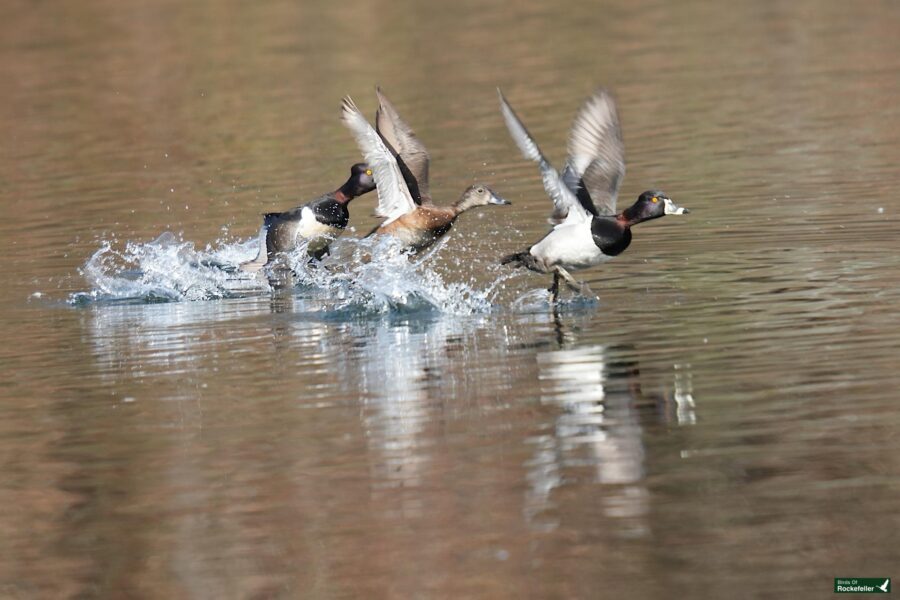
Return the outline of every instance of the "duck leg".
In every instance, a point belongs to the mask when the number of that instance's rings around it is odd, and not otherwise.
[[[551,301],[554,305],[557,302],[559,293],[559,274],[557,270],[553,270],[553,283],[548,289],[551,295]]]
[[[570,273],[561,267],[556,267],[555,272],[559,274],[559,276],[563,278],[567,286],[573,291],[581,294],[585,296],[593,295],[589,287],[584,282],[580,282],[574,279]]]

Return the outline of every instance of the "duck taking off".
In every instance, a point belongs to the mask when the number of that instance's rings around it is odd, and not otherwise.
[[[376,88],[379,104],[376,116],[377,129],[373,128],[349,97],[344,97],[342,105],[342,121],[352,133],[368,164],[372,167],[379,197],[376,214],[385,220],[368,235],[387,234],[396,237],[412,252],[417,253],[431,246],[449,231],[460,214],[474,207],[490,205],[510,205],[486,186],[478,184],[468,187],[452,206],[440,207],[433,204],[428,182],[430,158],[425,147],[380,89]]]
[[[307,254],[314,259],[321,259],[329,250],[330,243],[339,236],[347,226],[349,219],[348,203],[352,200],[375,189],[375,183],[372,170],[365,162],[352,165],[350,178],[338,189],[288,211],[268,213],[264,215],[264,222],[259,232],[259,250],[256,258],[240,265],[241,269],[248,272],[256,272],[272,262],[278,253],[290,251],[303,240],[307,240]]]
[[[660,190],[644,191],[634,204],[620,213],[616,213],[616,200],[620,184],[625,175],[624,146],[614,98],[606,89],[600,88],[582,105],[575,118],[569,134],[567,163],[562,175],[550,164],[499,89],[500,107],[507,127],[514,141],[526,158],[538,163],[545,189],[554,205],[550,218],[553,228],[539,241],[523,251],[503,257],[501,263],[527,268],[536,272],[553,274],[553,283],[549,289],[554,303],[558,298],[560,277],[574,291],[584,293],[588,287],[573,278],[570,272],[598,265],[623,252],[632,240],[631,226],[669,214],[687,214],[689,209],[678,206]]]

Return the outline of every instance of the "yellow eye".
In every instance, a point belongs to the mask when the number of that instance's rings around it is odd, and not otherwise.
[[[659,198],[655,196],[651,198],[651,200],[653,203],[657,203],[659,202]]]
[[[372,171],[371,169],[367,169],[366,171],[366,175],[369,176],[371,176],[373,172]]]

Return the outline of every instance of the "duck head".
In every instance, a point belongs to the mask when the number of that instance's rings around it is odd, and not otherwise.
[[[465,190],[454,206],[457,212],[460,213],[474,207],[492,205],[507,205],[511,204],[509,201],[499,196],[488,187],[480,184],[474,184]]]
[[[677,205],[663,192],[659,190],[650,190],[642,193],[634,204],[623,212],[620,218],[625,221],[628,226],[645,221],[665,216],[671,214],[685,214],[690,213],[688,209]]]
[[[372,170],[366,163],[356,163],[351,168],[351,173],[349,178],[338,191],[338,197],[343,196],[345,203],[355,198],[371,191],[376,188]]]

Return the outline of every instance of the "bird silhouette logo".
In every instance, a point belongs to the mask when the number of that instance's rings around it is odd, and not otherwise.
[[[887,578],[881,586],[877,586],[882,592],[887,593],[889,592],[890,580],[890,578]]]

